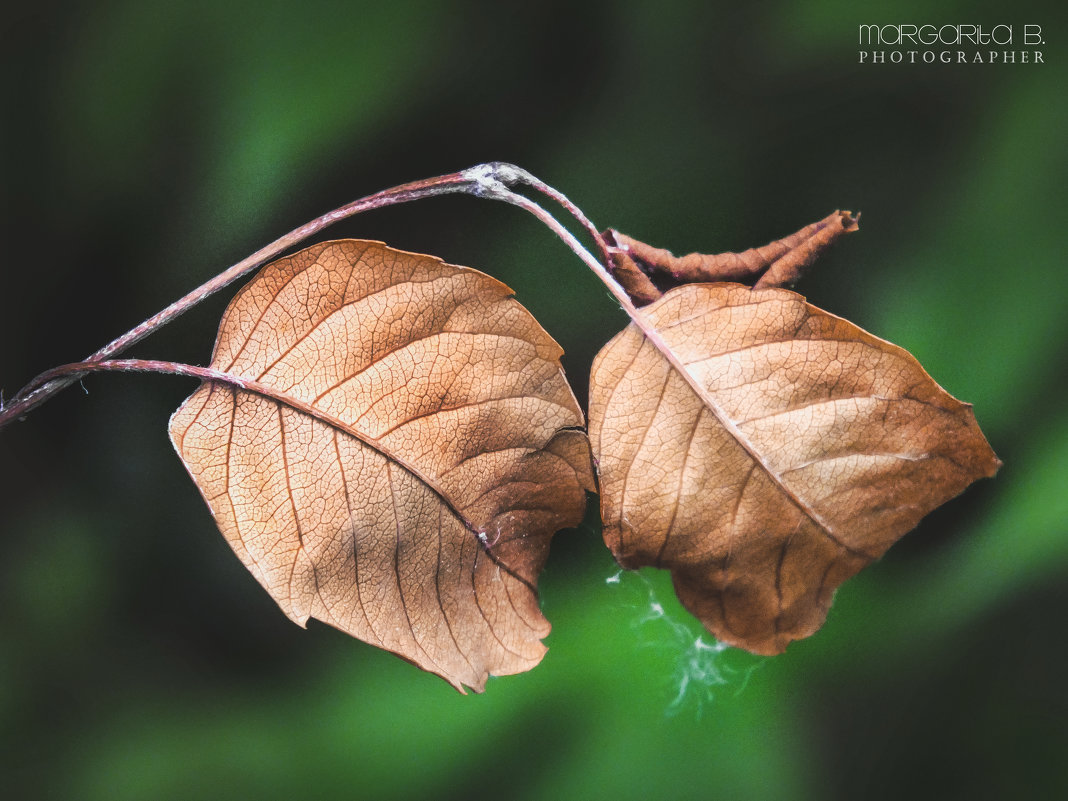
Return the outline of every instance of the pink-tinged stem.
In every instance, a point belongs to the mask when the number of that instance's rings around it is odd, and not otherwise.
[[[472,193],[473,181],[460,172],[404,184],[367,196],[325,214],[293,230],[224,271],[169,306],[95,352],[83,361],[89,363],[103,361],[125,350],[215,293],[284,251],[336,222],[364,211],[447,193]],[[0,429],[23,416],[84,376],[85,372],[65,373],[42,381],[52,370],[36,378],[20,391],[11,402],[0,408]]]
[[[598,229],[574,203],[562,193],[522,168],[506,163],[495,162],[484,166],[493,169],[493,177],[506,186],[526,185],[552,199],[574,217],[582,226],[594,241],[606,265],[611,263],[608,243]]]
[[[42,373],[20,390],[9,404],[0,404],[0,429],[25,415],[90,372],[89,367],[115,356],[265,262],[336,222],[361,212],[438,195],[461,193],[509,202],[535,214],[604,279],[616,296],[627,299],[613,288],[614,282],[592,257],[563,226],[534,202],[506,189],[517,184],[527,185],[555,200],[579,221],[595,241],[607,260],[607,246],[597,229],[570,200],[526,171],[509,164],[495,162],[476,166],[466,170],[408,183],[367,196],[325,214],[293,230],[219,274],[177,301],[95,352],[81,362]],[[69,369],[79,364],[85,366],[79,370]]]

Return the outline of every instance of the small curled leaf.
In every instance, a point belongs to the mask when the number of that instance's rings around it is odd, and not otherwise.
[[[668,289],[688,283],[743,282],[754,281],[756,289],[792,286],[809,266],[829,247],[843,235],[858,230],[859,216],[847,211],[835,211],[822,220],[809,225],[790,235],[763,246],[736,253],[730,252],[710,255],[695,253],[677,257],[667,250],[654,247],[612,229],[603,233],[610,250],[612,272],[636,305],[643,306],[659,298]]]

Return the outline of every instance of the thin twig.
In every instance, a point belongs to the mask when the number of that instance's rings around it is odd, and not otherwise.
[[[85,363],[102,361],[120,353],[212,295],[279,254],[336,222],[364,211],[449,193],[474,193],[472,179],[464,175],[464,171],[408,183],[372,194],[329,212],[293,230],[214,277],[166,308],[87,357]],[[47,372],[27,384],[0,411],[0,429],[25,415],[57,393],[79,380],[83,374],[72,373],[42,381]]]
[[[493,177],[484,178],[480,195],[512,204],[524,209],[535,216],[552,231],[598,276],[621,306],[645,334],[657,347],[662,349],[667,347],[653,326],[647,322],[621,285],[612,277],[605,265],[596,259],[566,228],[542,207],[530,199],[511,190]]]
[[[494,162],[483,166],[492,169],[492,176],[509,187],[519,184],[526,185],[552,199],[572,215],[583,227],[595,242],[606,264],[610,263],[609,245],[602,234],[581,210],[565,195],[527,171],[515,165],[501,162]],[[471,168],[467,173],[471,173],[480,168]]]
[[[88,371],[88,365],[98,364],[115,356],[265,262],[336,222],[364,211],[444,194],[460,193],[504,201],[520,207],[535,215],[565,242],[602,280],[628,313],[648,335],[652,329],[639,322],[639,314],[624,291],[600,262],[589,253],[568,230],[538,204],[508,188],[516,184],[527,185],[553,199],[576,218],[593,239],[608,263],[608,245],[593,223],[566,196],[517,166],[501,162],[491,162],[457,172],[405,184],[367,196],[327,213],[288,233],[224,271],[166,308],[95,352],[82,362],[86,370],[71,372],[66,365],[62,371],[50,370],[32,380],[5,405],[0,405],[0,429],[22,417],[60,391],[81,379]]]

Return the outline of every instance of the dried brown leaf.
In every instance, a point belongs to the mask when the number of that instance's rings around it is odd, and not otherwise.
[[[667,250],[654,247],[612,229],[603,233],[610,250],[612,273],[639,307],[658,299],[666,290],[682,284],[702,282],[743,282],[755,280],[755,288],[759,289],[793,285],[818,256],[844,234],[858,230],[859,216],[847,211],[835,211],[822,220],[809,225],[790,235],[763,246],[738,253],[730,252],[710,255],[695,253],[677,257]]]
[[[554,532],[579,522],[592,481],[588,444],[578,427],[583,418],[559,365],[560,349],[500,282],[479,272],[370,242],[348,240],[319,244],[267,266],[234,298],[222,320],[211,366],[235,377],[236,384],[205,381],[170,420],[171,439],[235,552],[291,619],[303,626],[311,616],[405,658],[457,686],[483,690],[487,676],[523,672],[540,662],[549,625],[539,610],[535,586]]]
[[[633,323],[600,351],[591,376],[590,435],[599,469],[605,541],[623,567],[653,565],[670,569],[679,598],[719,639],[758,653],[779,654],[790,641],[812,635],[822,624],[836,587],[884,552],[925,515],[980,477],[994,475],[999,463],[977,425],[970,406],[951,397],[935,383],[909,353],[805,302],[803,297],[781,288],[756,292],[736,284],[686,284],[641,311],[663,341],[662,350]]]

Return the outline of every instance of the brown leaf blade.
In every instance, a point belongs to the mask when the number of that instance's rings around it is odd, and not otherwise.
[[[947,395],[909,353],[805,302],[799,294],[779,289],[753,291],[738,284],[686,284],[641,311],[664,341],[671,360],[632,323],[599,352],[591,376],[590,437],[599,470],[605,541],[622,567],[653,565],[670,569],[680,600],[717,638],[760,654],[781,653],[790,641],[811,635],[822,625],[836,587],[877,557],[928,513],[980,477],[994,475],[999,463],[976,424],[971,407]]]
[[[588,443],[580,431],[582,415],[559,366],[560,349],[500,282],[474,270],[445,264],[436,258],[393,250],[381,243],[349,240],[323,243],[268,265],[235,297],[223,317],[211,366],[235,377],[234,383],[206,382],[177,410],[170,423],[172,441],[236,554],[292,620],[303,626],[311,616],[442,676],[456,687],[483,690],[487,676],[524,672],[540,661],[549,627],[538,606],[536,582],[554,532],[579,522],[592,481]]]

